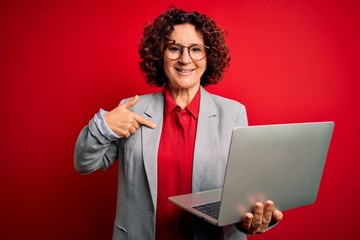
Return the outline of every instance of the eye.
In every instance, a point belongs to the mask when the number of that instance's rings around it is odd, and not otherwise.
[[[170,45],[167,47],[168,51],[173,52],[181,52],[181,47],[180,47],[176,45]]]
[[[203,46],[196,45],[194,46],[193,46],[190,48],[191,52],[198,53],[200,53],[205,50],[201,47]]]

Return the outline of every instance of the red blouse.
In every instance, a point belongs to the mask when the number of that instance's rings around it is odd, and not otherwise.
[[[175,103],[169,90],[166,86],[163,91],[163,95],[165,101],[163,123],[161,138],[158,151],[158,183],[156,223],[156,240],[166,240],[170,239],[175,240],[192,239],[191,232],[191,215],[168,201],[168,197],[176,195],[190,193],[192,182],[192,169],[196,132],[200,101],[200,91],[198,91],[193,100],[183,109]]]

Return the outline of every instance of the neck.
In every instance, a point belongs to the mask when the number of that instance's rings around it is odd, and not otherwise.
[[[178,89],[169,87],[170,90],[173,98],[176,104],[180,106],[182,109],[184,108],[192,101],[196,94],[199,88],[195,89]]]

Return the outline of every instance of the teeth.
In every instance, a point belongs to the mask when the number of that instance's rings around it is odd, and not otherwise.
[[[178,69],[179,72],[184,73],[188,73],[192,71],[190,70],[186,70]]]

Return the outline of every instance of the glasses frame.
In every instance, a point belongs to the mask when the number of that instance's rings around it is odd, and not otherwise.
[[[210,47],[207,46],[203,44],[199,44],[195,43],[187,46],[176,43],[168,43],[165,48],[164,52],[164,56],[169,59],[172,60],[176,60],[180,59],[183,54],[184,51],[182,50],[185,48],[187,48],[188,53],[190,57],[193,61],[200,61],[204,59],[207,55],[207,52],[206,52]],[[200,59],[195,59],[191,56],[190,51],[191,47],[195,46],[199,46],[199,45],[204,47],[205,49],[205,56]],[[169,58],[166,54],[167,49],[169,45],[175,45],[181,48],[181,52],[178,58]]]

